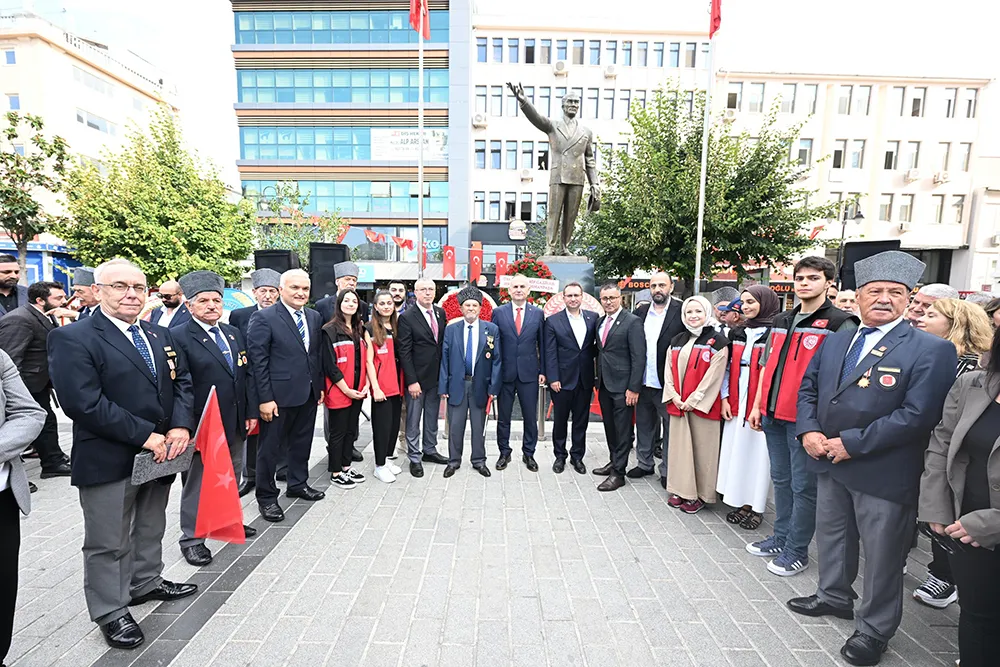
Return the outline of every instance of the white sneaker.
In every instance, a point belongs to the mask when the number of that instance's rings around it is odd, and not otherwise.
[[[386,483],[393,483],[396,479],[395,475],[390,470],[387,466],[376,466],[374,469],[374,477],[379,480]]]
[[[401,468],[390,460],[386,462],[386,466],[391,473],[395,475],[401,474],[402,470]]]

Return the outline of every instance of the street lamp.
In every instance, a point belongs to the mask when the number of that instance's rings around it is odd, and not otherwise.
[[[849,212],[849,206],[845,206],[842,222],[842,231],[839,244],[837,258],[837,286],[839,290],[841,286],[843,253]],[[865,219],[860,211],[860,209],[855,201],[856,212],[852,219],[859,224]]]

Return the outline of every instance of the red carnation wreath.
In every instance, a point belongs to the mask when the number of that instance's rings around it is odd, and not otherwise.
[[[461,307],[457,300],[458,291],[452,291],[439,300],[438,305],[444,309],[447,321],[450,323],[463,317]],[[491,321],[493,309],[498,306],[486,292],[482,292],[483,300],[479,318],[483,321]]]
[[[537,278],[549,280],[553,280],[553,274],[546,264],[540,261],[533,254],[528,254],[508,266],[506,274],[511,276],[519,274],[532,278]],[[542,307],[553,295],[552,293],[531,291],[528,296],[527,302]],[[509,291],[505,288],[500,288],[500,303],[506,303],[510,301]]]

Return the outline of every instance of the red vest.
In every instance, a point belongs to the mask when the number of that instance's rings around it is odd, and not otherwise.
[[[727,348],[729,342],[722,333],[714,329],[706,327],[695,343],[690,353],[682,385],[679,378],[678,360],[681,349],[690,339],[690,334],[684,331],[673,339],[669,350],[671,362],[671,371],[675,388],[681,396],[681,400],[685,400],[695,391],[707,372],[714,355]],[[709,411],[705,412],[696,410],[692,413],[703,418],[719,421],[721,417],[721,399],[718,395]],[[666,404],[668,414],[675,416],[683,416],[683,412],[674,405],[672,401]]]
[[[741,328],[735,331],[731,331],[729,337],[732,342],[729,363],[729,391],[728,402],[732,413],[735,418],[739,413],[740,375],[744,372],[749,372],[747,405],[745,409],[744,422],[755,402],[760,374],[759,359],[766,345],[768,334],[768,330],[755,340],[748,368],[741,365],[747,341],[746,330]]]
[[[361,368],[356,370],[355,365],[354,340],[346,339],[332,344],[333,354],[338,367],[344,376],[344,382],[353,389],[358,372],[364,373],[364,377],[357,391],[363,391],[367,386],[367,374],[365,370],[367,356],[367,343],[362,339],[361,344]],[[346,395],[327,377],[324,404],[327,408],[334,409],[346,408],[351,405],[352,400]]]
[[[402,395],[402,383],[401,370],[396,361],[394,346],[394,340],[391,335],[387,335],[384,344],[380,346],[376,346],[373,339],[372,345],[374,350],[374,365],[376,373],[377,384],[386,397]]]

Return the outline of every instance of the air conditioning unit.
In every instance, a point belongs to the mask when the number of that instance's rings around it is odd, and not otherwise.
[[[1000,234],[995,234],[997,235],[993,235],[990,239],[991,245],[994,247],[1000,247]]]
[[[520,175],[521,181],[533,181],[533,174],[531,169],[522,169]]]
[[[608,79],[613,79],[617,77],[617,69],[615,64],[609,64],[604,69],[604,77]]]
[[[476,113],[472,119],[472,123],[474,128],[485,129],[488,125],[488,116],[483,113]]]
[[[950,176],[949,172],[945,171],[935,172],[934,179],[934,183],[937,184],[946,183],[950,181]]]
[[[905,233],[911,231],[913,225],[909,222],[901,222],[899,225],[899,233]]]
[[[904,179],[907,182],[912,182],[920,179],[921,175],[919,169],[909,169],[905,172]]]
[[[557,76],[567,76],[569,69],[569,63],[564,60],[558,60],[554,62],[553,67],[554,74]]]
[[[735,121],[736,117],[736,110],[732,109],[726,109],[724,112],[723,118],[725,122],[731,122]]]

